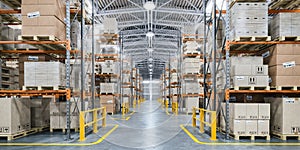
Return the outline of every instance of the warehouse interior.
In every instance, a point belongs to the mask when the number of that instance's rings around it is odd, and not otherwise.
[[[0,117],[0,149],[55,149],[59,148],[70,149],[180,149],[215,149],[219,148],[232,149],[300,149],[300,141],[300,100],[300,0],[295,0],[0,0]]]

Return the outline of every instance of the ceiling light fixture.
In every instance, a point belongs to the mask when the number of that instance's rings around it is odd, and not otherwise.
[[[152,37],[156,35],[151,31],[147,32],[146,35],[148,37]]]
[[[153,50],[154,49],[150,48],[149,47],[148,52],[153,52]]]
[[[155,5],[153,1],[146,1],[148,2],[144,3],[143,7],[147,10],[154,10],[156,6]]]

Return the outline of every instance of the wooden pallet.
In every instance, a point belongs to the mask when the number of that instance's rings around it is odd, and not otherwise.
[[[23,85],[22,90],[61,90],[65,89],[65,86],[24,86]]]
[[[270,90],[300,90],[300,86],[271,86]]]
[[[300,135],[298,134],[282,134],[278,133],[274,132],[276,133],[272,133],[273,136],[285,141],[289,138],[293,138],[293,139],[297,138],[297,140],[300,140]]]
[[[243,37],[239,37],[235,38],[234,42],[235,41],[242,42],[249,41],[253,41],[251,42],[258,41],[271,41],[271,36],[247,36]]]
[[[256,140],[258,138],[263,138],[267,141],[270,141],[270,135],[238,135],[230,134],[230,136],[231,136],[236,140],[240,140],[242,138],[247,138],[251,140],[252,141]]]
[[[54,36],[54,35],[19,35],[17,39],[20,41],[58,41],[59,39]]]
[[[66,133],[67,131],[67,129],[65,128],[50,128],[50,132],[52,133],[57,131],[60,132]],[[79,132],[79,128],[74,128],[70,129],[71,131],[71,132],[75,131],[73,132]]]
[[[230,9],[236,2],[266,2],[266,0],[231,0],[233,1],[228,5],[230,5]]]
[[[300,41],[300,36],[281,36],[277,38],[274,40],[281,41]]]
[[[4,137],[7,138],[8,142],[9,141],[23,137],[33,134],[44,131],[49,129],[49,126],[45,127],[43,127],[33,128],[29,130],[24,131],[17,133],[13,134],[9,134],[5,135],[1,134],[0,137]]]
[[[270,86],[235,86],[233,87],[229,88],[232,90],[270,90]]]

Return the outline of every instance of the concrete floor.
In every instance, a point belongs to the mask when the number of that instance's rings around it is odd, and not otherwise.
[[[108,116],[107,122],[108,126],[105,128],[101,128],[97,134],[89,134],[85,142],[78,142],[75,140],[72,142],[68,142],[64,141],[65,136],[58,132],[52,133],[46,132],[28,136],[26,137],[15,140],[9,144],[16,143],[17,144],[24,143],[19,146],[8,146],[5,140],[0,140],[0,150],[7,150],[16,149],[20,150],[27,149],[34,149],[38,150],[43,148],[48,150],[53,149],[57,150],[57,149],[61,148],[65,150],[72,149],[93,150],[91,149],[117,150],[142,149],[153,150],[176,149],[180,149],[184,150],[189,149],[206,149],[210,150],[219,149],[246,149],[248,150],[253,149],[257,150],[261,149],[265,150],[272,149],[279,149],[277,150],[286,149],[293,150],[300,149],[300,142],[298,146],[253,146],[248,144],[241,143],[241,145],[234,146],[218,145],[209,145],[199,144],[193,141],[182,129],[179,125],[184,125],[186,129],[200,141],[205,142],[211,142],[208,134],[200,134],[198,129],[193,128],[188,124],[191,124],[191,116],[181,114],[177,116],[170,114],[168,116],[157,101],[150,101],[148,100],[140,105],[140,107],[135,109],[135,113],[125,116],[129,120],[122,119],[121,115]],[[91,144],[87,146],[81,146],[75,144],[83,144],[92,143],[100,139],[111,130],[114,129],[112,133],[107,136],[104,140],[97,144]],[[283,142],[279,140],[272,140],[272,143],[277,142]],[[79,135],[75,133],[71,135],[75,138]],[[227,143],[237,142],[230,139]],[[250,142],[252,141],[247,140],[246,140],[240,142]],[[41,143],[37,145],[32,145],[32,143]],[[67,146],[62,144],[64,143],[71,144]],[[54,145],[47,145],[47,143],[53,144]],[[256,142],[265,142],[264,140]],[[299,142],[297,141],[288,141],[291,142]],[[61,144],[54,144],[59,142]],[[223,142],[222,140],[217,142]]]

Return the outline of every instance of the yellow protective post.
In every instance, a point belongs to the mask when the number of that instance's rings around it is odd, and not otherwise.
[[[80,136],[79,141],[84,141],[85,139],[85,126],[84,113],[82,110],[80,113],[80,121],[79,119],[80,123],[79,122],[80,126]]]
[[[98,126],[97,115],[98,117],[97,113],[97,109],[94,109],[93,112],[93,133],[97,133],[98,131]]]
[[[106,127],[106,107],[104,107],[103,110],[102,114],[103,118],[102,123],[102,127]]]
[[[165,103],[165,108],[168,109],[168,100],[166,100]]]
[[[200,133],[204,133],[204,109],[200,109]]]
[[[133,108],[136,108],[136,100],[134,100],[133,103]]]
[[[216,139],[216,112],[214,111],[212,112],[211,113],[211,120],[212,118],[211,127],[211,140],[215,141]]]
[[[125,113],[125,103],[123,103],[122,108],[122,114],[124,117]]]
[[[179,103],[175,102],[175,114],[178,115],[178,104]]]
[[[195,127],[196,127],[196,109],[197,108],[193,107],[192,116],[192,126]]]

